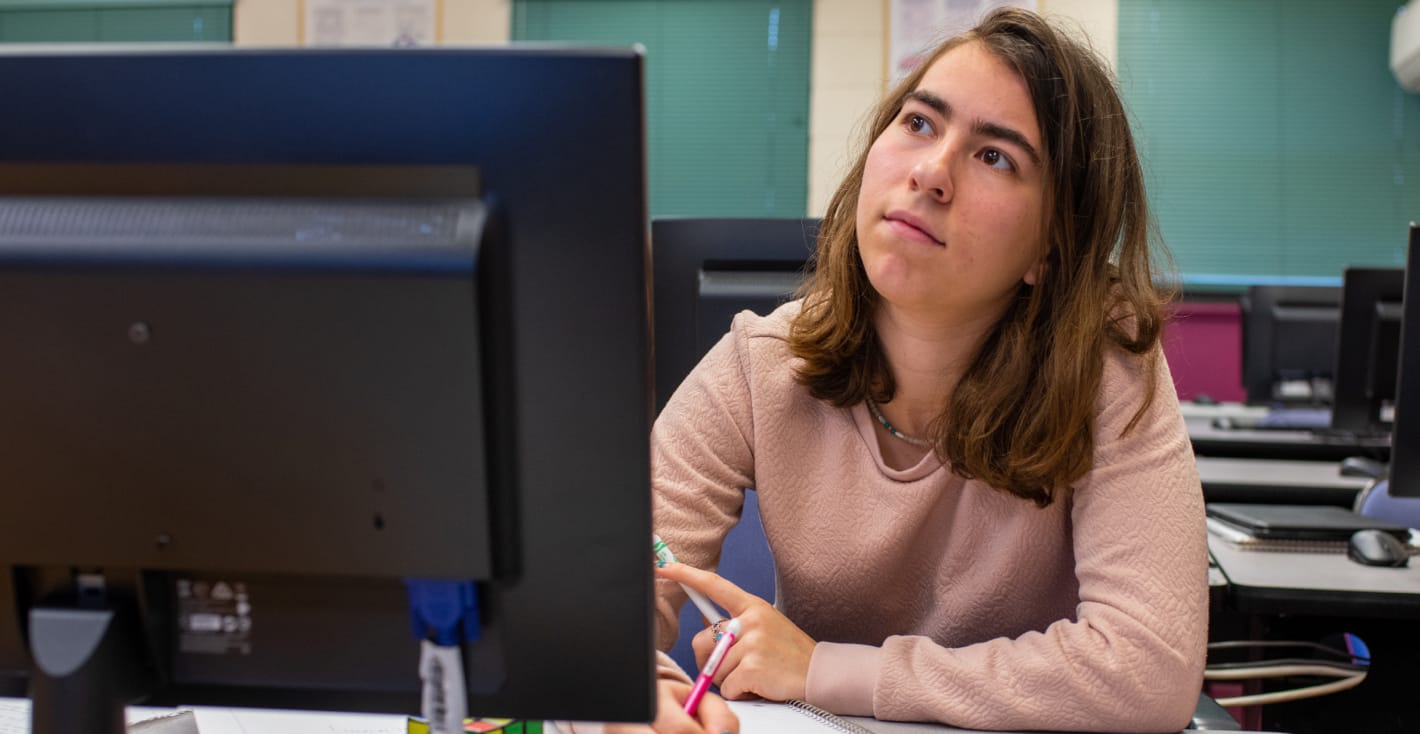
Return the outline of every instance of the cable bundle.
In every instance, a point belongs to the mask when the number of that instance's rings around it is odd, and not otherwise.
[[[1324,654],[1334,659],[1286,657],[1243,662],[1211,663],[1205,668],[1204,679],[1218,681],[1248,680],[1297,676],[1311,676],[1337,678],[1330,682],[1265,693],[1217,699],[1218,704],[1225,707],[1249,706],[1298,700],[1325,695],[1353,688],[1365,680],[1370,664],[1369,650],[1361,639],[1348,633],[1343,636],[1347,650],[1312,642],[1286,641],[1231,641],[1208,644],[1210,655],[1215,651],[1260,648],[1298,648]]]

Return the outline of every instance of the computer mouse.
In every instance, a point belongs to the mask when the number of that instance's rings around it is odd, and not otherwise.
[[[1347,477],[1354,477],[1377,478],[1385,474],[1387,467],[1385,463],[1370,458],[1358,456],[1351,456],[1343,459],[1340,464],[1339,475]]]
[[[1205,393],[1198,393],[1192,398],[1192,402],[1197,405],[1206,406],[1218,405],[1218,401],[1210,395]]]
[[[1409,555],[1408,548],[1395,536],[1379,529],[1361,529],[1352,534],[1348,544],[1347,555],[1351,560],[1364,565],[1375,566],[1402,567],[1408,565]]]

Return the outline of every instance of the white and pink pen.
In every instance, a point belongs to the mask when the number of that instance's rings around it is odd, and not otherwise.
[[[694,716],[701,700],[711,684],[728,650],[735,642],[741,630],[741,625],[739,619],[731,619],[725,628],[721,637],[709,656],[684,705],[684,710],[687,715]]]

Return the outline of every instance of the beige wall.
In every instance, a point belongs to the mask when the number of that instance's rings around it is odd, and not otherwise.
[[[811,75],[808,189],[808,216],[820,216],[863,141],[865,120],[873,104],[886,90],[888,0],[814,0]],[[1117,45],[1117,0],[1038,0],[1039,11],[1084,37],[1113,68]]]
[[[886,88],[887,30],[886,0],[815,0],[813,16],[808,167],[808,216],[821,216],[839,181],[850,165],[864,134],[865,116]]]
[[[234,41],[238,46],[300,46],[303,0],[236,0],[233,11]],[[438,30],[442,43],[491,44],[506,43],[509,36],[512,0],[438,0],[439,13]]]
[[[1114,69],[1117,60],[1118,10],[1118,0],[1039,0],[1039,8],[1042,13],[1053,20],[1057,21],[1067,29],[1076,31],[1082,39],[1091,45],[1097,53]]]
[[[885,90],[887,49],[887,0],[814,0],[808,167],[808,215],[820,216],[860,144],[865,114]],[[440,0],[439,29],[443,43],[497,44],[508,41],[512,0]],[[235,0],[234,33],[237,45],[300,45],[301,0]],[[1096,50],[1113,66],[1117,47],[1117,0],[1037,0],[1040,11],[1085,35]]]
[[[447,43],[486,44],[500,44],[508,42],[511,29],[511,10],[512,0],[442,0],[442,41]]]
[[[236,45],[291,46],[300,44],[298,0],[236,0],[233,9],[233,40]]]

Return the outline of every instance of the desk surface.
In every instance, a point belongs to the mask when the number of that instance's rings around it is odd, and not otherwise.
[[[831,731],[826,727],[815,724],[814,720],[784,705],[768,703],[731,701],[730,705],[740,718],[743,734],[793,734],[797,733],[810,734]],[[863,717],[841,717],[846,720],[876,734],[969,734],[980,730],[965,729],[939,724],[882,721]],[[1035,731],[1031,732],[999,731],[994,734],[1053,734],[1049,732]],[[1200,696],[1200,711],[1205,705],[1221,711],[1211,700]],[[1227,734],[1230,730],[1209,729],[1217,734]]]
[[[1269,408],[1262,406],[1252,406],[1241,403],[1231,402],[1208,404],[1201,404],[1190,401],[1182,401],[1179,408],[1187,420],[1198,420],[1205,419],[1209,421],[1217,417],[1259,419],[1266,416],[1269,412]]]
[[[1230,457],[1197,456],[1196,461],[1206,500],[1210,502],[1271,502],[1295,504],[1330,504],[1349,507],[1353,504],[1356,494],[1370,482],[1369,478],[1340,475],[1340,463],[1335,461],[1311,461]]]
[[[189,733],[195,724],[199,734],[308,734],[319,731],[329,734],[405,734],[407,718],[402,716],[246,709],[227,709],[215,707],[194,707],[195,718],[182,723],[181,731]],[[890,722],[858,717],[844,717],[877,734],[951,734],[977,731],[933,724]],[[0,699],[0,734],[29,734],[29,701],[25,699]],[[174,710],[144,707],[129,707],[127,711],[131,732],[168,734],[160,719]],[[754,703],[733,702],[734,706],[741,714],[745,734],[788,734],[781,728],[751,727],[752,717],[746,717],[744,707],[754,707]],[[548,731],[556,733],[559,729],[547,727]],[[1032,732],[1028,734],[1050,734],[1046,732]],[[1214,729],[1219,734],[1228,734]]]
[[[1390,436],[1354,436],[1321,434],[1306,430],[1219,428],[1213,424],[1219,418],[1256,419],[1268,415],[1268,408],[1231,403],[1203,405],[1186,402],[1179,405],[1196,452],[1201,455],[1310,460],[1339,460],[1348,456],[1361,455],[1384,459],[1389,456]]]
[[[190,733],[195,726],[199,734],[310,734],[317,731],[326,734],[405,734],[407,716],[207,707],[191,707],[195,715],[189,719],[178,720],[169,718],[177,709],[140,706],[131,706],[126,709],[129,732],[145,734]],[[27,734],[30,730],[30,701],[26,699],[0,698],[0,734]]]
[[[1210,535],[1208,539],[1210,553],[1228,582],[1228,598],[1234,607],[1243,611],[1355,616],[1360,617],[1403,617],[1420,615],[1420,559],[1414,559],[1408,568],[1389,568],[1365,566],[1352,561],[1343,553],[1242,550],[1226,540]]]

